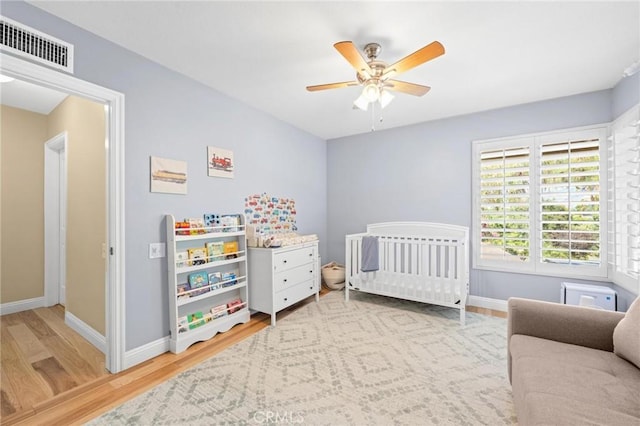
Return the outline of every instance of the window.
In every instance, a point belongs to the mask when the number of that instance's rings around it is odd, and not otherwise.
[[[594,127],[517,138],[475,142],[473,146],[474,206],[474,268],[588,278],[607,277],[606,246],[606,218],[607,210],[600,200],[606,200],[606,128]]]
[[[636,106],[614,122],[612,126],[609,148],[610,212],[610,238],[609,253],[611,278],[618,284],[634,292],[638,292],[640,288],[640,107]]]

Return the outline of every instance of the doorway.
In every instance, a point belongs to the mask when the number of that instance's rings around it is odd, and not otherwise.
[[[106,317],[105,322],[105,345],[106,367],[111,373],[117,373],[124,369],[125,342],[124,317],[125,308],[124,291],[124,266],[125,262],[124,243],[124,95],[106,88],[87,82],[66,74],[7,55],[3,54],[0,70],[4,75],[46,87],[104,104],[107,117],[107,133],[105,143],[107,159],[107,241],[105,252],[107,264],[105,282]]]

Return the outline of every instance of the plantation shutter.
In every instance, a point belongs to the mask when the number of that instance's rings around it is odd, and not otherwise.
[[[589,265],[599,267],[602,259],[600,209],[601,184],[600,179],[600,137],[584,135],[562,140],[543,141],[539,146],[539,224],[540,228],[539,247],[540,262],[548,264]]]
[[[480,258],[485,261],[530,262],[530,149],[528,145],[520,147],[491,149],[480,152],[480,199],[479,203],[481,235],[480,242]]]
[[[635,292],[640,290],[640,144],[640,108],[636,107],[613,124],[609,148],[611,169],[610,178],[612,189],[612,241],[610,256],[615,281]]]

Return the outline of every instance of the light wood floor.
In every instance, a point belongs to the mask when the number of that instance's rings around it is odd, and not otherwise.
[[[104,370],[104,356],[86,342],[82,343],[69,333],[76,334],[69,329],[63,330],[58,325],[63,322],[64,308],[55,307],[2,316],[0,322],[2,337],[2,375],[1,379],[2,409],[1,425],[67,425],[82,424],[127,401],[181,372],[190,368],[270,325],[270,316],[259,313],[253,315],[248,323],[235,326],[230,332],[219,334],[208,341],[195,344],[181,354],[166,353],[117,374],[110,374]],[[507,313],[468,306],[469,312],[505,317]],[[314,302],[312,297],[279,313],[278,319],[283,318],[302,305]],[[68,354],[81,346],[79,353],[88,357],[76,359]],[[72,342],[65,348],[61,341],[66,339]],[[44,316],[48,320],[46,324],[42,322]],[[324,289],[321,294],[329,292]]]

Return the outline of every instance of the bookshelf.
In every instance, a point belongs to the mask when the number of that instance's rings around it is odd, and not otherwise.
[[[224,216],[225,218],[237,217],[237,222],[224,221],[220,224],[208,224],[208,226],[186,227],[184,222],[177,222],[173,215],[166,215],[167,242],[168,286],[170,310],[170,350],[175,353],[180,353],[196,342],[210,339],[218,333],[227,331],[237,324],[249,322],[250,316],[248,305],[248,274],[244,218],[242,214]]]

